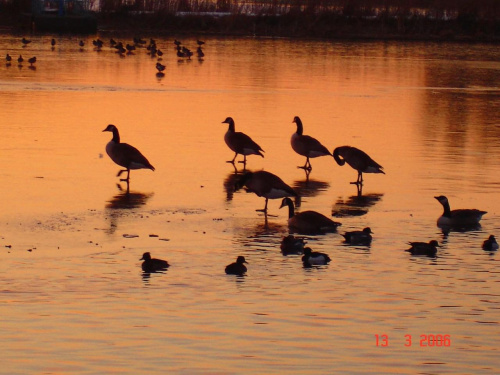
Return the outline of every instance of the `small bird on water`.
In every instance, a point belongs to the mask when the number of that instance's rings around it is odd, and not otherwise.
[[[143,260],[144,261],[141,266],[144,272],[155,272],[163,270],[165,270],[170,266],[168,262],[164,260],[153,258],[151,258],[150,252],[145,252],[143,255],[139,260]]]
[[[228,274],[241,276],[247,271],[247,267],[243,263],[247,263],[244,257],[245,256],[238,256],[236,262],[230,264],[225,267],[225,273]]]

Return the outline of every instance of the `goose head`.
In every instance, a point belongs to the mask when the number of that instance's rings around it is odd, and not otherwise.
[[[113,132],[118,130],[115,125],[110,124],[103,130],[103,132],[110,131],[108,132]]]

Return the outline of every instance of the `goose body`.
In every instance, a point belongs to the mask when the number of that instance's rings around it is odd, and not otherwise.
[[[302,238],[294,237],[293,235],[289,235],[284,237],[283,237],[282,241],[280,245],[281,252],[285,255],[298,254],[302,254],[304,250],[305,243],[306,243],[304,239]]]
[[[459,209],[451,210],[449,202],[447,197],[442,195],[434,197],[443,207],[443,214],[438,218],[437,223],[438,227],[445,227],[464,228],[477,226],[483,215],[488,212],[475,209]]]
[[[438,243],[436,240],[432,240],[427,243],[423,242],[409,242],[409,243],[411,247],[405,251],[412,253],[410,254],[414,255],[420,255],[431,256],[431,257],[435,256],[437,252]]]
[[[354,231],[346,232],[343,236],[345,240],[345,243],[348,243],[352,245],[368,245],[371,243],[372,239],[371,233],[372,235],[373,233],[369,227],[365,227],[362,231]]]
[[[316,139],[310,136],[303,134],[303,125],[301,120],[298,116],[295,116],[292,123],[296,123],[297,128],[296,132],[292,134],[291,141],[291,145],[293,150],[298,154],[306,157],[306,162],[304,166],[298,167],[308,170],[312,169],[309,159],[318,157],[323,156],[331,155],[328,149],[324,146]]]
[[[264,209],[260,211],[267,212],[268,199],[275,199],[293,196],[296,197],[297,193],[279,177],[267,171],[259,171],[255,172],[247,172],[237,181],[235,186],[237,190],[244,186],[247,188],[247,191],[255,193],[258,197],[264,197],[266,200]]]
[[[328,264],[331,260],[329,256],[327,254],[319,252],[312,252],[312,248],[307,247],[305,248],[304,249],[304,254],[302,258],[302,260],[304,267],[310,267],[314,265],[324,265]]]
[[[109,156],[116,164],[127,169],[121,170],[116,176],[120,176],[123,172],[127,172],[127,178],[123,181],[129,181],[130,173],[130,169],[150,169],[154,171],[155,169],[141,152],[134,147],[126,143],[121,143],[118,130],[115,125],[110,124],[102,132],[108,131],[113,133],[113,138],[106,144],[106,151]]]
[[[346,163],[358,172],[358,177],[356,182],[352,182],[355,184],[362,184],[363,180],[362,173],[380,173],[385,174],[383,167],[376,162],[367,154],[363,151],[357,148],[349,146],[342,146],[334,149],[333,156],[338,165],[342,166]]]
[[[243,263],[247,263],[244,257],[242,256],[238,256],[236,262],[230,264],[225,267],[225,272],[226,274],[237,275],[241,276],[242,275],[247,271],[247,267]]]
[[[493,251],[497,250],[499,249],[499,245],[496,240],[494,235],[490,235],[488,239],[484,241],[482,247],[484,250]]]
[[[36,64],[36,59],[37,61],[36,57],[32,57],[28,59],[28,63],[29,62],[32,67],[35,62]]]
[[[332,220],[322,214],[315,211],[305,211],[298,213],[294,213],[294,204],[290,198],[283,198],[280,208],[288,206],[289,210],[288,226],[293,231],[306,234],[319,234],[329,232],[334,232],[341,223]]]
[[[262,148],[247,135],[241,132],[235,132],[235,125],[234,121],[231,117],[227,117],[222,123],[228,123],[228,129],[225,134],[224,139],[227,145],[235,154],[234,158],[230,162],[234,164],[234,162],[238,154],[244,155],[244,159],[243,163],[246,163],[246,155],[259,155],[262,157],[264,157]]]
[[[144,272],[154,272],[164,270],[168,268],[170,266],[168,262],[164,260],[153,258],[151,258],[151,256],[149,252],[145,252],[140,260],[144,260],[141,266]]]

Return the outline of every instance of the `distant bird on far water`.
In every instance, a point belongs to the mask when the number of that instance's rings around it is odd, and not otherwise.
[[[104,132],[108,131],[113,133],[113,138],[106,144],[106,151],[110,158],[117,164],[127,169],[124,170],[120,170],[117,175],[118,178],[123,172],[127,172],[127,179],[121,179],[121,181],[129,181],[130,177],[130,169],[151,169],[153,172],[155,169],[141,152],[134,147],[126,143],[121,143],[119,133],[117,127],[114,125],[110,124],[102,131]]]
[[[228,162],[233,164],[238,154],[244,155],[244,160],[240,163],[246,164],[246,155],[259,155],[262,157],[264,157],[262,148],[247,135],[241,132],[235,132],[235,125],[234,121],[231,117],[227,117],[222,123],[229,124],[228,129],[224,136],[224,139],[227,145],[235,154],[234,158]]]
[[[245,260],[244,256],[238,256],[236,262],[230,264],[225,267],[225,272],[226,274],[242,276],[247,270],[247,267],[243,264],[245,263],[249,263]]]
[[[345,244],[346,243],[353,245],[368,245],[371,243],[372,239],[371,233],[372,235],[373,233],[369,227],[365,227],[362,231],[354,231],[346,232],[343,236],[345,240]]]
[[[296,192],[279,177],[267,171],[258,171],[256,172],[247,172],[235,183],[235,189],[237,190],[245,186],[248,192],[254,192],[257,196],[266,198],[264,209],[258,210],[267,213],[268,199],[275,199],[293,196],[294,197],[298,196]]]
[[[482,247],[484,250],[493,251],[497,250],[499,249],[499,245],[496,240],[494,235],[490,235],[488,239],[484,241]]]
[[[6,62],[9,63],[12,61],[12,57],[8,54],[6,54]]]
[[[201,46],[197,47],[197,55],[198,59],[202,59],[205,55],[203,51]]]
[[[53,37],[51,40],[51,45],[53,48],[56,44],[56,41]]]
[[[343,166],[346,162],[354,169],[358,172],[357,182],[351,182],[352,184],[361,185],[363,182],[363,173],[380,173],[385,174],[382,166],[377,163],[368,155],[363,151],[354,147],[348,146],[342,146],[334,149],[333,156],[338,165]]]
[[[34,62],[35,64],[37,60],[36,57],[32,57],[28,59],[28,61],[30,64],[30,66],[33,66]]]
[[[328,264],[331,260],[329,256],[327,254],[319,252],[313,252],[311,248],[307,247],[305,248],[304,249],[304,254],[302,258],[302,260],[304,267],[308,268],[315,265],[324,265]]]
[[[144,272],[152,273],[158,271],[165,270],[170,266],[168,262],[164,260],[153,258],[151,258],[150,252],[145,252],[143,255],[139,260],[144,260],[144,261],[141,266]]]
[[[201,45],[205,44],[205,42],[200,40],[197,40],[198,47],[199,46],[203,46]]]
[[[22,56],[23,55],[19,55],[18,59],[17,60],[19,64],[22,64],[24,60]]]
[[[23,45],[23,47],[27,46],[30,42],[31,44],[31,40],[29,40],[24,37],[23,37],[21,41]]]
[[[306,163],[302,166],[298,167],[308,171],[312,171],[312,167],[309,159],[318,157],[323,156],[331,155],[327,148],[321,144],[318,140],[312,137],[307,135],[303,135],[303,125],[301,120],[298,116],[294,116],[293,123],[296,123],[297,128],[296,132],[292,134],[291,141],[291,145],[294,151],[299,154],[306,157]]]
[[[83,48],[85,44],[83,40],[80,40],[79,43],[79,47]]]
[[[412,253],[410,254],[414,255],[420,255],[432,257],[436,256],[437,251],[437,247],[439,247],[438,243],[436,240],[432,240],[427,243],[423,242],[410,242],[408,243],[412,246],[410,248],[405,251]]]
[[[166,66],[158,62],[156,64],[156,69],[157,69],[159,73],[161,73],[165,70]]]
[[[443,206],[443,214],[438,218],[437,223],[438,227],[466,228],[477,227],[483,215],[488,212],[475,209],[459,209],[451,210],[449,202],[446,196],[441,195],[433,197]]]

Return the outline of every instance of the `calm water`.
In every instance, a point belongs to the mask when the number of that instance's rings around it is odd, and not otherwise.
[[[494,374],[499,367],[500,299],[499,255],[481,250],[482,241],[491,233],[500,238],[500,51],[491,45],[368,43],[243,39],[206,39],[204,61],[177,61],[172,39],[156,38],[167,70],[163,78],[156,77],[155,60],[142,49],[122,58],[109,47],[109,35],[100,36],[107,43],[99,53],[91,45],[92,37],[80,51],[77,37],[57,37],[57,45],[51,50],[50,36],[34,36],[31,44],[23,48],[18,35],[1,35],[0,50],[15,57],[38,57],[35,66],[0,63],[0,162],[0,314],[2,371],[7,374],[141,374],[170,373],[193,374],[277,373],[314,374],[388,374]],[[265,158],[250,156],[247,169],[272,171],[301,193],[298,210],[315,210],[342,222],[340,232],[306,239],[313,250],[327,252],[333,260],[329,265],[304,270],[299,256],[282,256],[278,245],[287,232],[287,213],[278,200],[270,201],[268,218],[255,210],[264,206],[264,199],[233,189],[236,175],[228,161],[234,156],[222,140],[228,125],[220,123],[228,116],[235,118],[236,130],[247,133],[265,149]],[[330,149],[342,145],[359,146],[385,167],[386,175],[366,175],[361,197],[349,182],[357,178],[354,170],[336,165],[332,158],[315,158],[309,179],[298,166],[305,161],[289,147],[296,114],[303,119],[305,134],[313,135]],[[110,122],[118,127],[123,141],[138,147],[157,169],[133,171],[129,194],[115,176],[119,169],[103,151],[111,133],[101,132]],[[435,225],[442,208],[433,196],[447,194],[453,208],[476,208],[488,211],[478,231],[443,233]],[[371,247],[345,247],[341,233],[370,226],[375,234]],[[424,241],[439,240],[438,258],[412,257],[405,251],[408,241]],[[173,264],[165,273],[142,274],[139,259],[145,250]],[[243,254],[249,263],[246,277],[225,276],[224,266]],[[424,340],[429,337],[451,338],[448,346]],[[182,40],[194,50],[196,38]],[[132,38],[111,35],[126,44]]]

